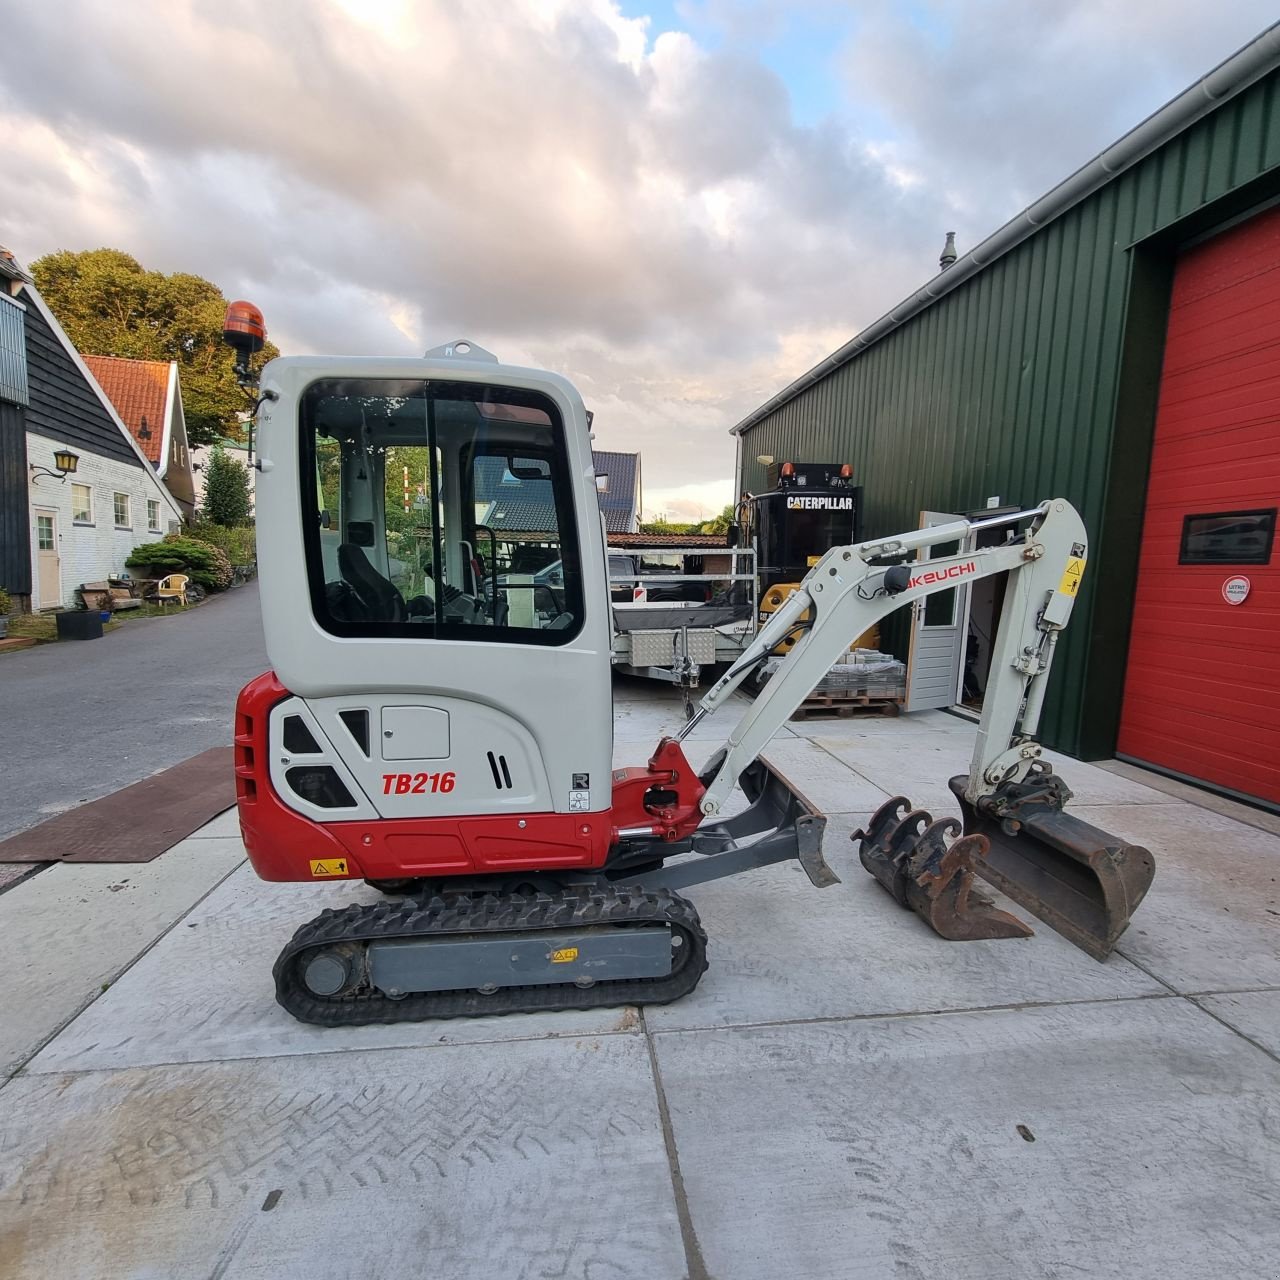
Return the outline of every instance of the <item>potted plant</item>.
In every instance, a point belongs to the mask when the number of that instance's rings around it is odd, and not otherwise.
[[[0,639],[7,637],[9,616],[11,605],[11,599],[8,593],[4,588],[0,588]]]

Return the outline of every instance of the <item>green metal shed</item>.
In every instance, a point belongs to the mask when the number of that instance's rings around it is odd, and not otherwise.
[[[850,462],[865,494],[864,532],[872,537],[916,526],[921,510],[964,511],[981,507],[990,495],[1020,505],[1059,495],[1078,505],[1091,532],[1091,566],[1070,628],[1060,645],[1041,730],[1046,744],[1089,759],[1115,754],[1171,284],[1177,255],[1195,242],[1280,200],[1280,28],[1275,25],[734,427],[738,492],[765,489],[765,467],[757,457]],[[889,642],[902,649],[906,630],[888,631]]]

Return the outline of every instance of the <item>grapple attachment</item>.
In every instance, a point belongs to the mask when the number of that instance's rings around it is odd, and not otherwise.
[[[958,941],[1031,936],[1033,931],[1018,918],[995,907],[991,899],[974,887],[974,873],[987,854],[987,841],[982,835],[963,835],[960,822],[952,817],[933,820],[929,812],[913,809],[905,796],[891,798],[877,811],[867,829],[854,832],[851,838],[860,841],[859,854],[863,865],[898,902],[922,917],[942,938]]]
[[[989,843],[987,857],[975,865],[976,872],[1094,958],[1105,960],[1148,890],[1154,875],[1154,858],[1146,847],[1131,844],[1062,811],[1072,793],[1046,762],[1037,762],[1022,784],[1007,784],[975,807],[964,799],[968,775],[953,777],[948,785],[961,801],[966,831]]]

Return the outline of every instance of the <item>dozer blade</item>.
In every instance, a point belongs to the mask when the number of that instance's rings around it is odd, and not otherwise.
[[[900,904],[914,911],[944,939],[960,941],[1032,936],[1032,930],[1018,918],[995,907],[991,899],[974,887],[974,872],[986,855],[987,841],[981,836],[963,835],[960,822],[952,817],[933,820],[928,812],[912,809],[909,801],[901,796],[890,799],[877,811],[867,829],[854,832],[851,838],[860,841],[859,854],[863,865]]]
[[[1032,779],[1024,797],[1004,806],[1003,813],[989,814],[976,809],[962,798],[968,775],[953,777],[949,785],[960,800],[967,833],[985,838],[989,845],[988,857],[974,866],[978,874],[1094,958],[1105,961],[1148,890],[1154,876],[1154,858],[1147,848],[1127,842],[1062,811],[1061,805],[1071,792],[1047,769]]]
[[[738,782],[750,806],[741,812],[700,827],[690,837],[688,848],[705,856],[701,863],[687,862],[666,865],[655,875],[645,876],[645,883],[658,883],[676,889],[795,858],[814,886],[822,889],[840,883],[840,879],[825,861],[822,850],[826,818],[783,774],[762,758],[755,759],[739,776]],[[711,778],[725,755],[723,747],[704,767],[702,779]],[[676,845],[667,845],[666,856],[682,850]]]

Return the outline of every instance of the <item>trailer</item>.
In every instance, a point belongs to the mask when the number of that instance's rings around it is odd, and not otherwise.
[[[656,543],[607,547],[608,575],[613,618],[612,659],[616,672],[666,681],[688,691],[698,688],[703,668],[734,662],[755,637],[759,586],[754,547],[726,545],[700,546]],[[650,562],[655,557],[680,564],[658,570]]]

